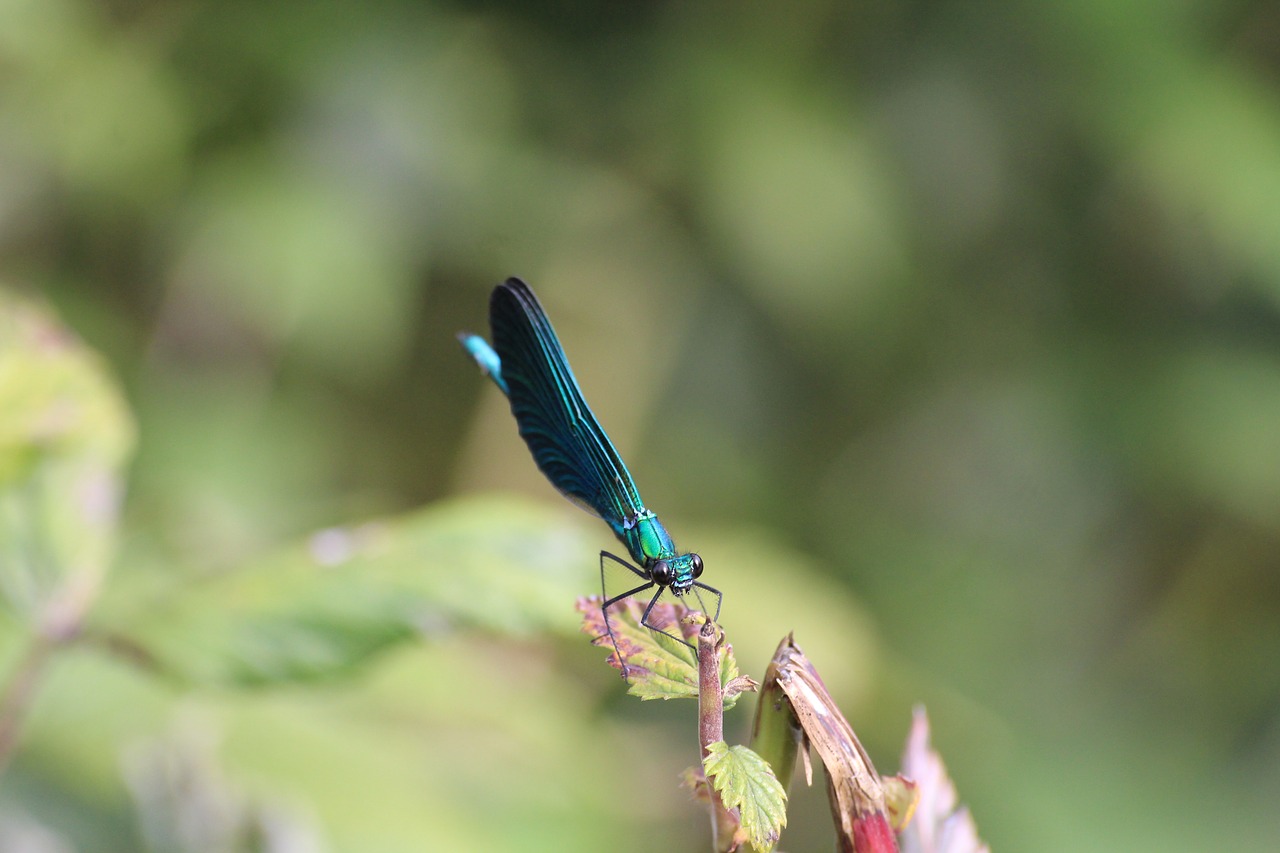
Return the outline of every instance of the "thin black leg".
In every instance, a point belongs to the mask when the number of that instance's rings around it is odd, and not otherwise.
[[[621,565],[638,576],[648,579],[649,574],[625,560],[607,551],[600,551],[600,561],[602,585],[602,597],[604,597],[603,564],[605,557]]]
[[[699,581],[694,581],[692,586],[706,590],[713,593],[717,596],[717,606],[714,617],[712,619],[713,622],[718,622],[722,603],[722,593],[717,589]]]
[[[610,606],[636,593],[646,590],[656,584],[651,581],[637,587],[605,601],[602,605],[602,612],[608,636],[613,646],[623,679],[629,683],[629,674],[628,667],[620,651],[609,620],[608,610]]]
[[[642,616],[640,624],[649,629],[665,635],[683,644],[696,651],[695,646],[687,641],[682,636],[678,636],[666,631],[659,627],[650,623],[648,620],[650,613],[659,598],[666,587],[661,587],[655,595],[651,599]]]
[[[691,587],[691,591],[698,603],[699,607],[699,612],[703,614],[706,621],[712,621],[707,614],[707,609],[699,591],[697,587]]]
[[[650,579],[645,583],[611,598],[606,598],[607,594],[605,586],[604,561],[608,558],[630,570],[639,577],[648,578],[646,573],[629,563],[613,554],[603,550],[600,554],[600,571],[603,602],[601,606],[607,634],[614,649],[616,658],[619,664],[624,681],[629,681],[627,666],[619,648],[610,623],[608,611],[609,607],[630,596],[656,585]]]

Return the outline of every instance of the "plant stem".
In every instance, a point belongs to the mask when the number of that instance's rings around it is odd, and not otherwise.
[[[0,691],[0,774],[6,769],[18,740],[20,729],[40,678],[57,642],[42,633],[34,636],[26,652]]]
[[[699,683],[699,730],[700,754],[705,760],[711,744],[723,741],[723,696],[720,678],[719,657],[717,653],[717,632],[713,623],[708,619],[700,630],[698,642]],[[712,817],[713,849],[720,853],[726,853],[736,848],[735,834],[739,824],[737,819],[725,806],[721,797],[708,780],[708,792],[710,796]]]

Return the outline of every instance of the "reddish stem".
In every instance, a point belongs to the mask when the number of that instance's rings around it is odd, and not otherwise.
[[[720,675],[719,658],[717,654],[717,636],[714,624],[708,619],[699,632],[698,644],[699,684],[699,728],[700,754],[704,758],[708,755],[710,745],[723,741],[723,696]],[[717,853],[728,853],[736,848],[735,834],[739,824],[737,819],[725,806],[721,797],[708,778],[708,791],[711,800],[713,845]]]

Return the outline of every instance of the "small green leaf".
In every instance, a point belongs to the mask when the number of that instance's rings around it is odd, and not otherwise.
[[[713,787],[720,795],[726,807],[738,809],[742,828],[754,847],[764,849],[775,843],[786,824],[786,793],[766,761],[746,746],[738,745],[730,747],[722,741],[710,745],[703,762],[705,771]]]
[[[694,649],[661,632],[640,626],[645,604],[633,598],[623,600],[609,609],[609,623],[623,660],[619,662],[607,632],[599,596],[579,598],[576,607],[583,616],[582,631],[592,637],[593,644],[610,650],[609,665],[625,670],[629,683],[629,693],[642,699],[698,698],[699,692],[697,660]],[[673,634],[677,633],[695,646],[704,617],[679,602],[659,602],[650,613],[649,623]],[[721,683],[724,690],[724,710],[734,706],[738,694],[752,687],[741,677],[730,644],[722,643],[718,649]]]

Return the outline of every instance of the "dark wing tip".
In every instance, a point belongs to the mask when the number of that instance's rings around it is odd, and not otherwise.
[[[500,292],[507,292],[518,297],[522,297],[528,295],[532,295],[531,289],[525,281],[518,277],[513,276],[508,278],[501,284],[496,286],[493,294],[495,299]]]
[[[528,285],[521,279],[517,277],[509,277],[502,283],[494,287],[490,300],[490,308],[491,314],[501,306],[512,301],[518,305],[525,303],[534,298]]]
[[[505,282],[495,287],[491,295],[490,304],[491,324],[494,317],[508,311],[517,311],[534,321],[546,322],[544,309],[530,287],[519,277],[509,277]]]

